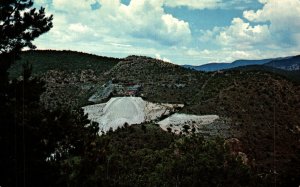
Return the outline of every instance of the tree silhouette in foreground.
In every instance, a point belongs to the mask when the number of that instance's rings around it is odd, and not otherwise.
[[[31,78],[31,72],[32,68],[29,64],[25,64],[23,69],[22,80],[9,80],[8,75],[8,70],[19,56],[21,50],[25,48],[34,49],[33,40],[42,34],[50,30],[52,26],[52,16],[46,17],[43,7],[38,11],[33,7],[33,2],[28,0],[4,0],[0,2],[0,148],[2,151],[0,155],[0,167],[2,170],[0,177],[0,186],[65,186],[65,175],[72,171],[67,170],[64,163],[66,159],[75,156],[79,157],[84,155],[86,150],[90,147],[92,141],[95,139],[98,129],[96,124],[86,125],[90,122],[83,114],[83,110],[73,111],[63,110],[49,111],[45,110],[40,104],[40,96],[44,91],[44,83],[37,78]]]
[[[44,8],[41,7],[39,10],[32,8],[33,4],[32,0],[4,0],[0,2],[0,76],[2,84],[7,78],[7,71],[12,63],[18,58],[21,50],[26,47],[30,49],[34,49],[35,47],[32,43],[33,40],[38,37],[42,34],[48,31],[52,28],[52,15],[48,17],[45,14]]]

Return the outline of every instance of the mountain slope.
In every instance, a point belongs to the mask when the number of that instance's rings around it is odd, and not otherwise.
[[[46,108],[67,107],[75,108],[84,105],[88,103],[87,99],[96,91],[98,87],[105,83],[105,79],[103,73],[107,71],[117,64],[121,59],[107,57],[103,57],[80,52],[70,51],[39,50],[38,50],[33,51],[22,51],[21,58],[9,69],[10,77],[15,78],[20,77],[22,70],[22,64],[28,61],[33,67],[33,75],[41,77],[41,79],[45,81],[46,85],[46,92],[42,93],[41,99]]]
[[[255,159],[256,168],[266,174],[271,171],[276,167],[276,171],[280,176],[289,175],[294,172],[299,174],[300,170],[300,164],[295,168],[295,162],[300,156],[299,154],[300,148],[298,141],[300,136],[299,124],[300,102],[300,87],[279,76],[274,75],[270,73],[259,71],[240,71],[234,70],[215,75],[206,85],[202,93],[197,96],[197,102],[185,108],[186,112],[190,112],[196,114],[216,114],[229,117],[231,121],[231,128],[234,132],[235,136],[239,138],[245,147],[247,155]],[[274,140],[276,143],[274,148]]]
[[[66,102],[75,107],[85,105],[89,96],[93,94],[98,86],[112,79],[117,82],[134,82],[142,85],[141,93],[147,101],[161,103],[184,103],[186,107],[180,112],[199,115],[210,114],[217,115],[226,120],[234,137],[240,140],[244,151],[251,161],[254,169],[259,171],[262,175],[274,177],[274,172],[280,182],[297,180],[300,173],[300,147],[299,143],[300,131],[300,86],[273,72],[268,72],[260,70],[248,70],[238,69],[219,72],[200,72],[187,69],[177,65],[146,57],[131,56],[122,60],[111,68],[108,68],[97,74],[91,69],[82,69],[86,66],[77,66],[72,74],[64,70],[53,70],[49,71],[41,77],[47,82],[47,90],[42,99],[44,104],[52,108],[56,101],[58,106],[64,106]]]
[[[300,55],[292,57],[289,58],[277,59],[276,59],[269,62],[265,64],[264,65],[268,66],[285,70],[292,71],[296,70],[300,70]]]
[[[21,55],[21,59],[14,64],[10,70],[11,77],[17,77],[20,73],[22,69],[22,64],[28,61],[33,67],[33,74],[40,74],[45,73],[50,70],[56,70],[63,71],[74,72],[79,70],[90,69],[94,70],[96,74],[100,74],[103,72],[108,70],[118,63],[121,59],[107,57],[103,57],[95,55],[80,52],[70,51],[41,50],[35,50],[33,51],[24,51]]]
[[[159,103],[169,102],[172,103],[188,103],[192,102],[194,93],[199,91],[202,85],[208,77],[207,74],[189,70],[178,65],[151,58],[139,56],[131,56],[120,62],[107,73],[107,78],[109,79],[113,78],[117,81],[124,82],[132,82],[139,83],[143,85],[143,94],[149,101]]]
[[[186,70],[164,62],[142,57],[137,57],[134,59],[127,59],[125,63],[121,62],[111,70],[110,76],[125,81],[135,80],[144,84],[143,93],[147,99],[153,102],[165,102],[184,103],[186,104],[182,111],[184,113],[200,115],[209,114],[215,114],[227,119],[231,130],[235,137],[241,140],[244,150],[253,161],[256,169],[267,176],[273,176],[274,167],[282,180],[289,180],[284,176],[295,178],[300,172],[300,165],[295,167],[296,160],[300,160],[300,148],[299,144],[300,130],[299,118],[300,108],[300,86],[275,73],[261,70],[231,70],[223,72],[216,72],[208,73]],[[177,83],[185,84],[185,87],[178,88],[174,86]],[[277,142],[274,148],[274,141]]]
[[[235,68],[234,68],[235,70],[250,71],[263,71],[271,73],[280,75],[284,78],[289,80],[295,83],[300,84],[300,70],[289,71],[272,67],[273,66],[259,65],[251,65],[247,66],[243,66]]]

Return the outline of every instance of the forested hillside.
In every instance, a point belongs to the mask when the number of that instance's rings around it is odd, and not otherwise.
[[[274,72],[261,70],[239,69],[220,72],[205,73],[186,69],[176,65],[147,57],[131,56],[120,61],[114,66],[107,67],[105,72],[98,74],[91,68],[83,70],[80,64],[75,72],[81,72],[81,76],[75,73],[68,73],[64,70],[54,69],[46,72],[41,78],[47,82],[47,90],[41,97],[44,104],[50,108],[54,106],[72,106],[76,108],[87,102],[87,98],[93,93],[93,89],[85,91],[86,86],[101,85],[110,80],[117,82],[133,82],[143,85],[141,93],[145,99],[152,102],[175,103],[181,103],[186,105],[181,112],[200,115],[207,114],[215,114],[220,116],[228,123],[233,138],[237,138],[242,152],[246,153],[251,170],[259,173],[263,180],[274,181],[275,176],[280,183],[294,183],[297,179],[300,169],[298,164],[300,147],[298,143],[300,135],[299,127],[300,89],[298,84]],[[135,147],[138,142],[145,144],[144,139],[128,144]],[[120,182],[128,182],[127,179],[118,179],[108,178]],[[113,137],[120,136],[121,131],[117,131]],[[82,102],[74,103],[79,97]],[[61,103],[53,106],[53,102]],[[72,87],[77,88],[71,91]],[[158,138],[161,135],[154,135]]]

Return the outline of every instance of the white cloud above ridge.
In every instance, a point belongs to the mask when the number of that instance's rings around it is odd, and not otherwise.
[[[183,21],[176,18],[170,14],[165,13],[163,7],[163,1],[151,0],[131,0],[130,4],[127,6],[121,3],[120,0],[100,0],[101,8],[96,10],[92,11],[90,6],[97,1],[93,0],[84,0],[72,4],[67,0],[53,0],[49,9],[52,14],[54,14],[54,31],[50,30],[50,34],[60,37],[53,37],[63,41],[66,39],[70,40],[73,32],[77,33],[76,37],[74,37],[74,40],[80,40],[81,37],[85,38],[85,33],[90,36],[99,35],[109,35],[116,38],[129,36],[135,38],[148,40],[152,40],[163,45],[175,45],[188,43],[191,37],[191,31],[188,22]],[[41,3],[44,0],[40,0]],[[88,30],[91,32],[86,32]]]
[[[271,41],[271,36],[269,30],[268,25],[264,24],[265,25],[259,25],[251,26],[250,23],[245,22],[243,19],[239,18],[234,18],[232,21],[230,26],[225,28],[219,29],[218,33],[215,37],[215,41],[222,46],[232,47],[240,49],[245,49],[254,48],[259,46],[263,46],[267,43]]]
[[[230,25],[225,27],[216,27],[211,30],[202,30],[199,40],[201,44],[209,42],[214,45],[218,46],[221,52],[229,48],[233,52],[229,55],[234,59],[249,58],[247,59],[278,57],[278,55],[286,56],[298,54],[300,50],[300,0],[259,0],[263,5],[262,9],[254,10],[249,10],[243,11],[243,17],[241,18],[237,17],[233,19]],[[274,55],[269,57],[263,54]]]
[[[287,46],[293,46],[300,45],[299,41],[300,25],[300,0],[280,0],[282,1],[274,0],[259,0],[265,5],[262,9],[255,11],[254,10],[244,11],[243,15],[248,21],[256,23],[266,22],[270,22],[269,28],[270,32],[273,36],[273,38],[277,40],[277,44],[279,45],[283,43]]]
[[[232,20],[231,24],[225,27],[216,27],[211,30],[202,31],[202,35],[192,35],[192,31],[188,22],[165,12],[164,7],[167,0],[131,0],[129,5],[122,4],[120,0],[100,0],[100,8],[92,11],[90,5],[96,2],[96,0],[84,0],[78,4],[74,2],[73,9],[66,5],[67,0],[38,0],[41,4],[47,7],[46,12],[54,14],[54,26],[51,31],[37,40],[36,42],[40,48],[47,48],[46,41],[52,42],[52,48],[67,49],[71,49],[90,52],[98,54],[103,54],[124,57],[130,54],[139,54],[155,57],[159,54],[160,58],[164,58],[179,64],[185,64],[187,61],[193,64],[198,64],[210,62],[229,62],[238,59],[254,59],[284,56],[295,54],[300,50],[300,28],[297,21],[300,15],[298,6],[299,0],[281,0],[289,3],[284,7],[282,12],[274,7],[276,0],[259,0],[264,3],[262,8],[258,10],[251,10],[243,11],[243,17],[237,17]],[[199,5],[188,4],[189,0],[187,0],[185,5],[180,5],[177,0],[177,6],[191,6],[187,8],[204,9]],[[195,39],[196,36],[202,38],[197,46],[191,46],[190,41]],[[220,7],[224,1],[220,1],[215,5]],[[240,2],[238,0],[233,0],[231,4]],[[205,49],[210,44],[213,48]],[[278,15],[273,15],[277,12]]]
[[[137,38],[144,38],[154,40],[163,44],[172,45],[184,43],[191,37],[191,31],[187,22],[178,19],[169,14],[165,13],[162,7],[164,1],[150,0],[132,0],[128,6],[120,4],[116,7],[107,6],[106,2],[99,2],[103,4],[99,11],[106,12],[108,10],[113,13],[114,16],[108,18],[110,23],[112,27],[122,27],[123,32]],[[118,28],[115,28],[116,31]]]
[[[163,57],[159,54],[155,54],[155,58],[166,62],[171,62],[171,60],[165,57]]]

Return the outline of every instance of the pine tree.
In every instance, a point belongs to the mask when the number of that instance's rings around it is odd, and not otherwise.
[[[32,42],[35,39],[52,28],[52,15],[48,17],[45,14],[45,9],[41,7],[38,11],[35,7],[34,9],[32,0],[1,0],[0,3],[0,81],[4,84],[7,79],[7,71],[12,63],[18,58],[21,50],[26,47],[30,49],[34,49],[35,47]]]

